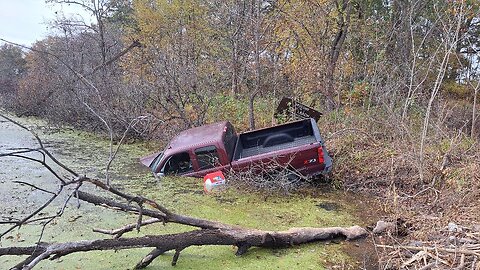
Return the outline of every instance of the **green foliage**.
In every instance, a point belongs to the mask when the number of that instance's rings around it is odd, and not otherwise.
[[[248,112],[249,108],[248,99],[244,98],[235,97],[228,95],[220,94],[213,96],[210,100],[210,105],[207,114],[207,122],[214,122],[222,120],[229,120],[234,124],[238,131],[245,131],[249,129],[249,123]],[[254,103],[254,110],[257,124],[257,128],[272,126],[274,110],[275,111],[278,101],[274,98],[270,98],[258,97]]]
[[[18,76],[22,74],[26,71],[26,62],[24,58],[24,53],[21,48],[6,43],[0,46],[0,76],[4,77],[11,76]]]
[[[473,95],[473,90],[467,85],[458,83],[454,81],[447,81],[442,84],[441,92],[442,90],[446,95],[451,96],[458,99],[468,99],[472,97]]]
[[[133,17],[134,10],[130,2],[131,1],[119,0],[111,0],[112,10],[111,14],[107,18],[108,22],[114,25],[117,25],[126,29],[128,28],[132,29],[136,29],[135,21]]]
[[[24,75],[26,71],[26,62],[23,51],[18,47],[8,44],[4,44],[0,46],[0,104],[6,107],[12,107],[19,87],[19,81]]]

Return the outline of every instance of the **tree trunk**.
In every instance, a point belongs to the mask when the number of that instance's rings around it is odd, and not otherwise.
[[[477,98],[479,94],[480,84],[480,82],[478,82],[476,87],[474,90],[473,104],[472,113],[472,120],[471,133],[470,135],[472,139],[474,139],[476,135],[475,130],[476,126],[476,122],[477,116],[476,117],[477,111],[476,109],[477,105]]]
[[[261,77],[260,54],[260,40],[261,36],[260,30],[261,22],[260,17],[261,1],[255,1],[254,9],[254,32],[253,30],[254,38],[254,49],[255,71],[255,84],[254,88],[253,93],[250,94],[249,101],[249,121],[251,130],[255,129],[254,103],[254,100],[257,94],[259,94],[261,89]]]
[[[250,130],[254,130],[255,128],[255,122],[254,107],[254,103],[255,95],[251,95],[249,98],[249,120]]]
[[[266,231],[246,229],[206,229],[167,235],[156,235],[130,238],[87,240],[75,242],[57,243],[48,244],[42,243],[37,246],[0,248],[0,255],[31,255],[12,269],[25,270],[31,269],[42,260],[49,258],[54,259],[73,253],[100,250],[114,250],[151,247],[155,249],[139,262],[135,268],[140,269],[149,265],[157,257],[168,250],[177,250],[172,262],[175,266],[179,253],[184,249],[191,246],[214,245],[233,245],[238,247],[236,254],[238,256],[247,252],[250,247],[278,248],[283,247],[289,247],[310,242],[340,238],[353,240],[367,236],[367,231],[359,226],[353,226],[346,228],[339,227],[323,228],[293,228],[286,231]]]
[[[235,97],[239,94],[238,88],[238,71],[239,67],[238,58],[238,42],[237,40],[233,40],[232,43],[232,79],[231,94]],[[233,37],[233,39],[236,39],[236,37]]]
[[[340,8],[340,3],[336,2],[337,7],[339,10],[338,21],[339,25],[339,29],[337,33],[329,53],[329,62],[327,67],[326,76],[326,80],[327,84],[325,94],[327,101],[327,109],[331,110],[337,106],[335,99],[335,95],[336,91],[335,86],[335,75],[336,65],[342,48],[346,37],[350,21],[351,5],[352,7],[351,1],[346,0]]]

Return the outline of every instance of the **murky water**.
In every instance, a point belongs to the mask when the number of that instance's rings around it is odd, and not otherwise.
[[[349,226],[355,224],[364,225],[355,214],[358,210],[344,194],[316,192],[312,195],[285,197],[271,197],[267,200],[255,194],[242,194],[232,191],[209,195],[203,194],[201,180],[188,178],[170,178],[160,182],[152,177],[147,169],[138,163],[138,158],[150,152],[145,146],[138,144],[123,146],[112,167],[111,176],[115,185],[120,188],[155,199],[167,207],[180,213],[247,227],[272,230],[281,230],[293,227],[312,226]],[[365,248],[342,243],[338,244],[313,243],[294,248],[277,250],[254,249],[240,258],[234,256],[234,251],[231,247],[215,246],[189,248],[183,252],[175,269],[318,269],[349,265],[351,270],[356,268],[354,261],[363,256],[359,252],[354,259],[345,253]],[[0,159],[0,220],[4,220],[9,216],[23,217],[32,212],[35,207],[47,200],[51,195],[13,181],[24,181],[54,192],[58,189],[58,183],[51,174],[40,165],[24,159],[8,157]],[[20,119],[38,132],[48,149],[61,161],[79,173],[103,179],[105,174],[104,168],[108,157],[109,144],[107,140],[84,133],[66,130],[57,131],[46,129],[46,124],[38,120]],[[137,217],[82,203],[79,209],[77,200],[71,200],[62,218],[48,224],[42,242],[60,242],[103,237],[92,232],[92,228],[112,229],[136,221]],[[59,260],[42,262],[38,269],[129,269],[147,253],[149,249],[80,253],[64,257]],[[35,148],[37,143],[30,133],[6,121],[0,121],[0,153],[23,147]],[[38,223],[17,229],[0,240],[0,246],[31,245],[39,239],[41,227]],[[148,227],[139,234],[133,233],[128,236],[177,232],[191,229],[184,226],[170,224],[166,226],[158,225]],[[171,269],[171,253],[155,260],[149,269]],[[69,190],[39,215],[46,216],[56,213],[63,205]],[[0,269],[7,269],[20,260],[18,256],[0,256]],[[91,192],[100,192],[86,185],[81,187]],[[0,225],[0,230],[4,231],[9,225]],[[37,154],[30,157],[41,157]]]
[[[6,157],[0,159],[0,183],[2,187],[0,190],[0,197],[2,201],[0,205],[0,213],[5,214],[13,213],[26,214],[26,209],[30,209],[35,205],[43,201],[49,197],[47,193],[14,183],[14,181],[27,181],[38,186],[46,189],[55,191],[59,186],[53,181],[48,180],[52,176],[40,164],[36,164],[30,161],[20,158]],[[3,120],[0,124],[0,152],[2,153],[20,150],[19,148],[37,148],[36,140],[32,137],[30,133],[20,129],[16,126]],[[38,153],[29,155],[30,157],[41,158]]]

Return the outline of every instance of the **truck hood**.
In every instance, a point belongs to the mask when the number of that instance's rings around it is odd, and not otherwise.
[[[159,152],[157,152],[150,155],[146,156],[140,158],[140,162],[144,165],[148,167],[150,167],[151,164],[154,159],[161,153],[162,153],[161,151]]]

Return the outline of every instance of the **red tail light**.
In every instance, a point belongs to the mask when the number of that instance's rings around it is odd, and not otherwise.
[[[319,147],[318,150],[318,161],[320,164],[324,164],[324,160],[325,162],[324,157],[323,148],[321,147]]]

